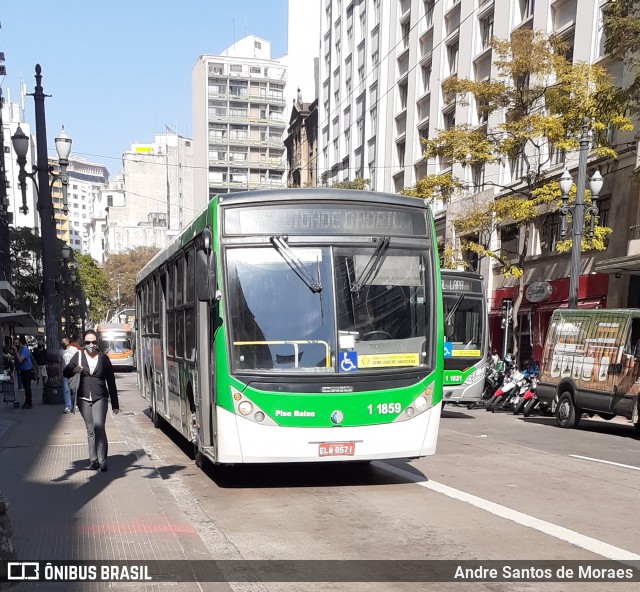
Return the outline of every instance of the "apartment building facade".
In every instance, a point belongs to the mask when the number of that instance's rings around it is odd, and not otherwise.
[[[286,159],[283,137],[286,125],[285,102],[286,66],[280,61],[272,60],[270,42],[251,35],[239,41],[216,56],[203,55],[198,58],[192,69],[192,91],[196,208],[201,210],[214,195],[260,188],[265,189],[283,186],[286,182]]]
[[[101,205],[107,210],[104,231],[104,257],[141,246],[155,246],[159,248],[166,246],[197,213],[194,201],[194,181],[193,140],[168,131],[164,134],[155,134],[153,143],[143,144],[132,144],[129,150],[123,154],[123,164],[122,179],[101,194]]]
[[[473,104],[464,105],[442,94],[441,83],[451,76],[487,81],[498,75],[490,40],[495,37],[506,39],[518,28],[530,28],[561,37],[569,47],[568,59],[579,62],[597,63],[607,67],[615,83],[624,85],[626,74],[622,65],[604,55],[602,0],[395,0],[383,3],[379,0],[324,0],[321,30],[319,115],[319,178],[324,185],[347,179],[368,178],[376,191],[399,192],[427,174],[448,171],[436,161],[427,161],[422,157],[421,139],[435,136],[438,131],[463,123],[474,126],[499,124],[499,119],[483,120]],[[608,272],[606,262],[630,255],[629,221],[639,221],[637,187],[631,182],[630,173],[637,165],[633,133],[615,133],[611,139],[620,156],[614,162],[589,158],[588,177],[598,168],[606,181],[599,198],[600,224],[614,228],[606,251],[583,253],[580,284],[580,306],[627,306],[640,286],[627,267]],[[534,302],[525,297],[521,307],[519,343],[522,351],[539,354],[551,309],[567,305],[570,255],[555,252],[561,222],[557,213],[540,217],[531,225],[524,284],[547,283],[547,300]],[[500,199],[500,189],[490,184],[515,185],[519,178],[518,162],[504,162],[473,170],[454,169],[454,174],[464,179],[470,189],[454,197],[449,204],[435,203],[438,241],[459,245],[452,221],[463,214],[471,199]],[[501,317],[502,299],[516,295],[515,280],[504,277],[487,257],[473,264],[487,277],[492,343],[499,348],[502,340]],[[548,178],[557,179],[566,166],[576,179],[577,154],[549,154]],[[522,245],[523,235],[501,228],[492,239],[493,249],[516,252]]]
[[[88,233],[87,226],[91,220],[94,201],[109,180],[109,172],[103,164],[89,162],[85,159],[71,156],[67,170],[68,182],[66,190],[67,194],[67,209],[65,213],[63,184],[60,179],[56,179],[51,187],[51,194],[54,210],[57,237],[62,240],[72,248],[82,254],[86,254],[88,247]],[[61,173],[58,158],[51,158],[49,164],[55,174]]]

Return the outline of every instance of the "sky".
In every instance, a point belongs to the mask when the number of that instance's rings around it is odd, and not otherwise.
[[[191,71],[197,57],[203,54],[217,54],[249,33],[271,41],[272,59],[285,55],[287,46],[287,0],[109,0],[102,2],[87,0],[8,0],[0,2],[0,52],[4,52],[7,73],[0,81],[5,99],[10,88],[12,102],[18,100],[21,79],[25,81],[28,94],[35,88],[35,66],[38,62],[42,68],[44,93],[52,96],[46,99],[47,142],[50,156],[56,156],[54,139],[63,125],[73,141],[71,154],[105,165],[112,176],[121,170],[121,155],[134,143],[152,143],[154,133],[163,133],[167,124],[183,136],[192,137],[191,104]],[[33,126],[35,121],[33,97],[25,98],[25,118]]]

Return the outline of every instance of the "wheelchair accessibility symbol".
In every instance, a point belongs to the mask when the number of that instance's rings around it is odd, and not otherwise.
[[[444,342],[444,357],[452,357],[452,350],[453,350],[451,342]]]
[[[357,361],[357,352],[353,351],[341,351],[339,358],[339,372],[354,372],[358,370]]]

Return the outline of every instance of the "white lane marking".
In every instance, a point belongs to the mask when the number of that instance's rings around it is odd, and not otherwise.
[[[640,467],[618,463],[610,461],[599,459],[578,455],[569,455],[570,457],[580,459],[587,460],[600,463],[626,468],[638,471],[640,471]]]
[[[377,461],[373,463],[382,469],[412,481],[418,485],[471,505],[500,517],[564,541],[611,560],[620,561],[640,561],[640,556],[627,550],[609,544],[571,530],[534,517],[437,482],[424,479],[413,473],[382,462]]]

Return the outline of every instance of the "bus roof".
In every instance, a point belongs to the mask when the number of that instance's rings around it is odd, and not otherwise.
[[[202,230],[213,216],[213,212],[218,205],[225,207],[231,205],[267,204],[310,201],[332,203],[365,203],[381,205],[419,208],[432,211],[426,200],[395,194],[371,191],[362,191],[346,189],[321,188],[305,189],[285,189],[280,189],[237,192],[232,194],[220,194],[213,197],[202,211],[197,214],[194,218],[166,247],[156,254],[138,274],[136,278],[136,285],[156,270],[159,265],[170,257]]]

